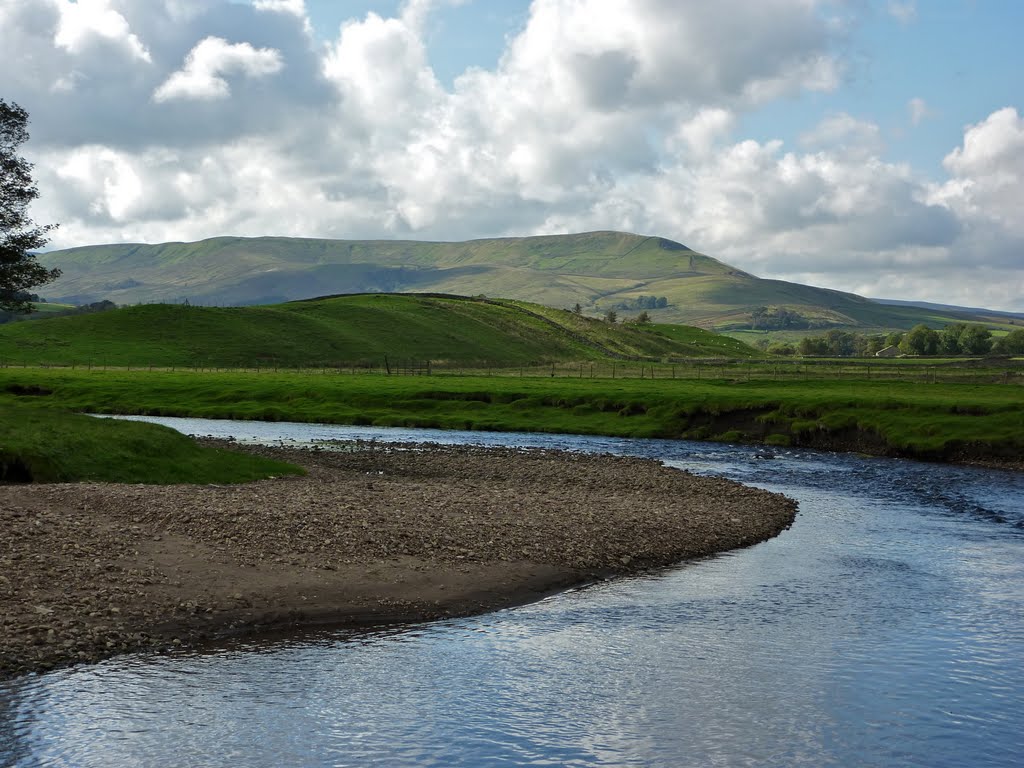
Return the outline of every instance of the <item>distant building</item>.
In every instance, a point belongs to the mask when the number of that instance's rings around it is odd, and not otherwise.
[[[875,353],[875,357],[890,358],[897,357],[901,355],[898,345],[891,345],[882,349]]]

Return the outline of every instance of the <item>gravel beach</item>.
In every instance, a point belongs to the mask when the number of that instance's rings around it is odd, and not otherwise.
[[[559,589],[612,575],[636,572],[763,541],[786,529],[794,520],[796,503],[782,496],[721,479],[694,476],[649,460],[551,451],[424,445],[342,444],[335,450],[229,446],[301,464],[309,475],[233,486],[74,484],[0,486],[0,678],[97,659],[127,651],[192,644],[220,637],[297,625],[370,625],[464,615],[529,601]]]

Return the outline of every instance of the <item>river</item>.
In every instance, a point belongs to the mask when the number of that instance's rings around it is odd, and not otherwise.
[[[168,655],[140,654],[0,683],[0,766],[102,766],[493,766],[1020,766],[1024,752],[1024,474],[874,458],[704,443],[565,436],[391,430],[310,425],[154,419],[188,432],[271,442],[350,438],[537,446],[649,456],[695,473],[721,475],[792,496],[801,504],[795,526],[769,542],[640,577],[611,580],[528,605],[473,618],[368,631],[330,631],[249,640]]]

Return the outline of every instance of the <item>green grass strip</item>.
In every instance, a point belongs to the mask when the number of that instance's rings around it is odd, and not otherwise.
[[[900,453],[938,458],[959,446],[970,445],[1006,457],[1024,452],[1024,398],[1019,384],[964,384],[861,380],[820,381],[650,380],[505,377],[404,376],[280,373],[210,373],[151,371],[88,371],[60,369],[0,369],[0,399],[92,412],[457,429],[589,434],[630,437],[716,439],[781,442],[788,436],[796,443],[813,444],[808,436],[854,432],[869,433]],[[50,391],[47,395],[24,394],[38,390]]]
[[[186,483],[237,483],[283,475],[304,473],[298,467],[254,456],[202,446],[177,431],[153,424],[105,419],[3,401],[0,405],[0,482],[49,482],[92,481],[159,484]]]

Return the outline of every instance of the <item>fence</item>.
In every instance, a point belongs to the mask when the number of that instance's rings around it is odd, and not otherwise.
[[[987,383],[1024,384],[1024,360],[964,361],[931,364],[923,360],[885,362],[824,360],[768,361],[691,359],[660,363],[637,361],[564,362],[512,366],[481,363],[465,364],[446,361],[382,358],[379,362],[367,361],[323,363],[314,365],[288,366],[268,361],[255,366],[223,366],[201,361],[185,366],[131,365],[111,365],[101,361],[58,363],[0,361],[0,367],[39,368],[99,371],[160,371],[206,373],[292,373],[310,375],[449,376],[604,379],[644,379],[653,381],[694,380],[741,382],[757,381],[856,380],[914,381],[924,383]]]

